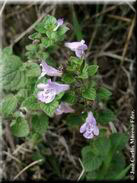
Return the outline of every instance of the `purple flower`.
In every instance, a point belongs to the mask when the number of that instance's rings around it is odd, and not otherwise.
[[[88,112],[88,118],[87,116],[86,121],[80,128],[80,133],[83,133],[83,136],[88,139],[92,139],[94,136],[94,135],[98,136],[99,134],[99,129],[96,125],[96,120],[93,115],[92,112]]]
[[[84,40],[79,41],[81,42],[72,42],[64,43],[66,44],[64,45],[70,49],[75,52],[76,56],[80,58],[85,54],[84,51],[87,50],[88,46],[87,48],[87,45],[86,45]]]
[[[56,31],[62,24],[63,26],[64,21],[63,18],[61,18],[57,20],[57,25],[54,29],[53,31]]]
[[[61,102],[61,103],[58,108],[57,108],[55,113],[56,115],[60,115],[64,113],[73,113],[74,111],[75,110],[71,108],[70,104],[63,102]]]
[[[41,91],[38,92],[37,95],[38,100],[42,101],[40,102],[48,103],[52,102],[54,100],[55,96],[62,92],[63,92],[69,89],[69,85],[65,84],[60,84],[56,82],[52,82],[50,78],[46,84],[41,83],[37,85],[37,89],[38,87]]]
[[[51,76],[56,76],[60,77],[62,75],[62,71],[60,71],[56,69],[51,66],[49,66],[46,62],[42,61],[40,65],[42,66],[42,72],[39,78],[39,79],[44,76],[46,75]]]

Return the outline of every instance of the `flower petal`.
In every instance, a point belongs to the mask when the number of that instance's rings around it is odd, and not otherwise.
[[[86,130],[87,123],[84,123],[80,128],[80,133],[84,133]]]
[[[94,135],[98,136],[99,134],[99,128],[96,126],[95,126],[93,131]]]
[[[51,82],[50,85],[53,89],[54,88],[55,91],[56,89],[56,94],[58,94],[67,90],[69,90],[70,86],[69,88],[69,85],[65,84],[60,84],[56,82]]]
[[[39,101],[40,99],[40,101],[45,103],[49,103],[53,101],[55,97],[55,93],[49,93],[51,92],[47,93],[43,92],[45,91],[40,91],[39,93],[38,91],[37,97]]]
[[[94,117],[92,112],[90,112],[92,111],[88,112],[88,117],[86,118],[86,122],[89,123],[91,123],[95,125],[96,123],[96,121]]]
[[[83,135],[84,137],[88,139],[92,139],[94,137],[93,133],[89,133],[86,131]]]
[[[44,76],[44,75],[53,76],[59,76],[59,78],[62,74],[62,72],[56,69],[51,66],[49,66],[46,62],[42,61],[40,65],[42,66],[42,72],[40,78]]]
[[[61,103],[58,108],[57,108],[55,113],[57,114],[55,115],[60,115],[64,113],[73,113],[74,112],[74,108],[73,110],[68,103],[62,102]]]

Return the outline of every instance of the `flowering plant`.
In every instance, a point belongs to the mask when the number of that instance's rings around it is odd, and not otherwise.
[[[3,117],[3,121],[9,119],[12,133],[18,137],[25,137],[33,144],[37,145],[50,126],[49,119],[59,115],[60,117],[64,116],[66,123],[70,128],[74,128],[79,131],[79,136],[85,140],[86,145],[82,150],[82,160],[85,170],[87,179],[94,179],[96,176],[99,179],[104,179],[106,175],[111,179],[111,174],[107,175],[107,171],[111,165],[112,169],[112,174],[115,169],[114,162],[114,157],[122,157],[121,152],[128,139],[125,134],[114,134],[110,135],[110,138],[106,137],[107,132],[105,127],[110,121],[114,121],[116,117],[114,112],[110,109],[107,108],[107,102],[110,98],[112,94],[109,90],[99,83],[97,75],[99,66],[87,60],[86,52],[89,44],[84,40],[69,42],[66,40],[66,36],[69,29],[62,18],[57,20],[52,16],[46,16],[35,28],[36,32],[29,36],[32,41],[32,43],[26,46],[26,60],[22,60],[19,56],[16,56],[11,48],[4,48],[0,54],[1,57],[0,64],[3,68],[0,80],[4,95],[0,105],[0,112]],[[66,56],[61,63],[61,59],[56,63],[52,57],[57,50],[59,53],[62,47],[66,50]],[[121,174],[114,179],[120,178]],[[118,149],[120,153],[116,153]]]

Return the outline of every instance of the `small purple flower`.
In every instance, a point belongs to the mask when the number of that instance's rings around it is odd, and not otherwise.
[[[71,108],[70,104],[63,102],[61,102],[61,103],[58,108],[57,108],[55,113],[56,115],[60,115],[64,113],[73,113],[74,111],[75,110]]]
[[[56,76],[60,77],[62,75],[62,71],[60,71],[56,69],[51,66],[49,66],[46,62],[42,61],[40,65],[41,67],[42,65],[42,72],[39,78],[39,79],[44,76],[46,75],[51,76]]]
[[[52,82],[50,78],[46,84],[41,83],[37,85],[37,89],[38,88],[43,91],[39,91],[37,94],[38,101],[39,99],[41,102],[48,103],[52,102],[54,100],[55,96],[62,92],[63,92],[69,89],[69,85],[65,84],[60,84],[56,82]]]
[[[64,20],[65,19],[61,18],[57,20],[57,25],[54,29],[53,31],[56,31],[62,24],[63,26],[64,21]]]
[[[96,120],[93,115],[92,112],[88,112],[88,118],[87,116],[86,121],[80,128],[80,133],[83,133],[83,136],[88,139],[92,139],[95,135],[98,136],[99,134],[99,129],[96,125]]]
[[[79,41],[81,42],[72,42],[64,43],[66,44],[64,45],[70,49],[75,52],[76,56],[80,58],[85,54],[84,51],[87,50],[88,46],[87,48],[87,45],[86,45],[84,40]]]

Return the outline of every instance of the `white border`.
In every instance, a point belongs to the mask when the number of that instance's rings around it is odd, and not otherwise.
[[[1,3],[5,1],[7,1],[7,3],[21,3],[21,4],[25,3],[29,3],[33,2],[40,3],[44,1],[48,3],[119,3],[117,4],[122,3],[128,3],[126,4],[136,2],[136,0],[0,0],[0,4]]]

